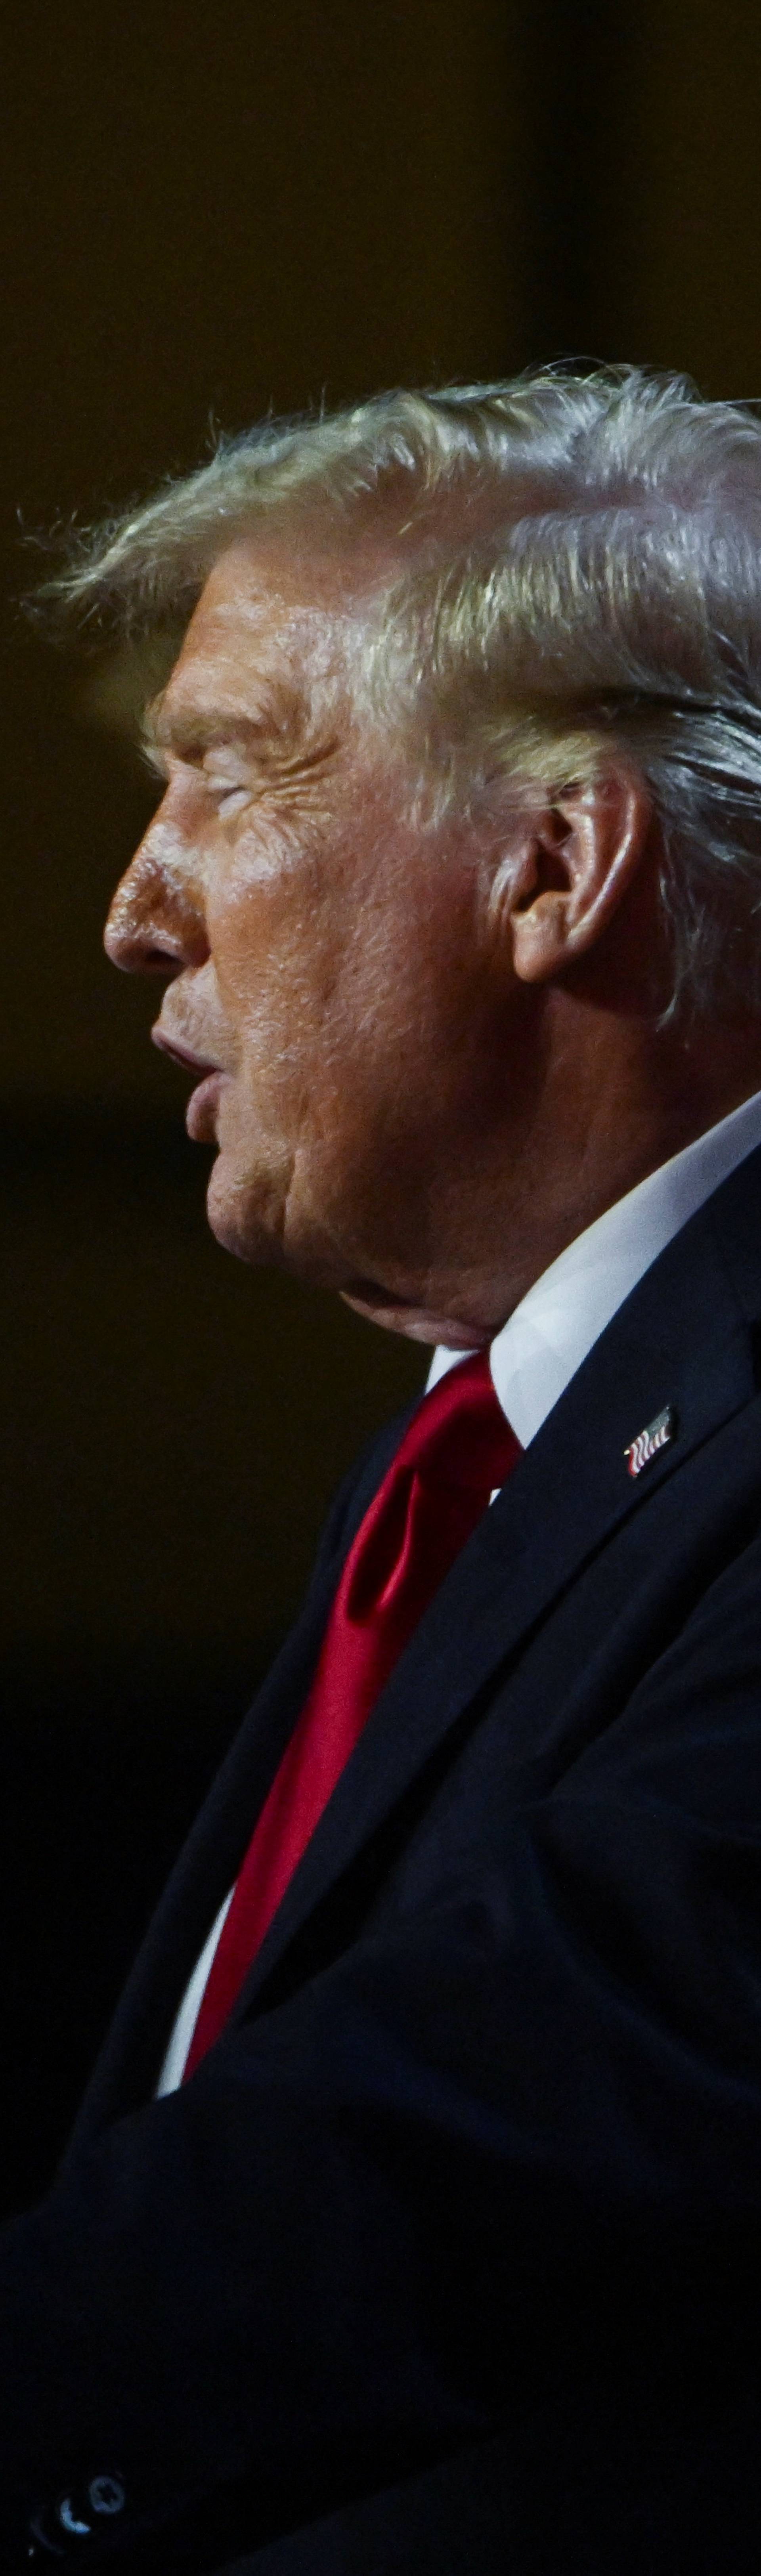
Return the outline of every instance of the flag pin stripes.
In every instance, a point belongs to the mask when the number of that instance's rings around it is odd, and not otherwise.
[[[636,1478],[650,1464],[661,1450],[673,1440],[676,1429],[676,1413],[673,1405],[667,1405],[649,1425],[642,1430],[624,1452],[629,1476]]]

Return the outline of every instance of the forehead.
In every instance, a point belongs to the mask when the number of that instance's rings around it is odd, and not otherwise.
[[[269,566],[241,559],[237,548],[221,559],[209,576],[186,631],[181,648],[158,706],[151,713],[149,728],[158,744],[167,744],[186,734],[196,721],[213,722],[216,715],[248,724],[258,719],[273,692],[306,677],[326,614],[283,582]]]
[[[366,549],[331,546],[297,531],[289,536],[275,532],[236,542],[220,556],[210,572],[187,629],[153,728],[159,741],[167,741],[197,715],[224,709],[247,724],[266,715],[275,699],[304,694],[307,699],[350,672],[351,649],[370,602]]]

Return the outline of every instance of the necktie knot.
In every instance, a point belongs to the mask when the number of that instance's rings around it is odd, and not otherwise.
[[[421,1399],[346,1563],[344,1601],[346,1617],[361,1625],[382,1614],[388,1645],[412,1624],[412,1604],[420,1611],[477,1523],[495,1488],[503,1484],[519,1456],[519,1444],[500,1407],[491,1378],[486,1351],[457,1364]]]
[[[507,1479],[519,1455],[519,1445],[499,1403],[491,1377],[487,1351],[482,1351],[453,1366],[423,1398],[401,1442],[394,1464],[397,1470],[414,1468],[427,1484],[457,1485],[487,1496]]]

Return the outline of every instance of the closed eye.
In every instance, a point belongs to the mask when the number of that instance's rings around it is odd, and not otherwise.
[[[227,819],[239,811],[250,800],[251,792],[250,785],[234,785],[224,779],[216,778],[206,773],[205,782],[209,792],[215,800],[220,817]]]

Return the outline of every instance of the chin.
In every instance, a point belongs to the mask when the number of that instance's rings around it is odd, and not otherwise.
[[[282,1187],[238,1173],[234,1158],[221,1148],[213,1165],[207,1188],[207,1215],[211,1231],[221,1247],[250,1266],[283,1268],[306,1284],[333,1293],[362,1318],[400,1336],[428,1346],[442,1345],[456,1352],[469,1353],[489,1343],[492,1330],[430,1309],[371,1278],[348,1278],[330,1226],[315,1222],[314,1210],[300,1228],[294,1224],[287,1182]]]
[[[264,1210],[260,1213],[252,1203],[252,1193],[231,1176],[224,1156],[221,1152],[213,1165],[207,1188],[206,1209],[209,1226],[219,1246],[250,1266],[283,1266],[281,1208],[273,1203],[269,1223]]]
[[[464,1325],[442,1316],[436,1316],[413,1305],[374,1301],[371,1291],[362,1296],[341,1290],[342,1301],[365,1319],[387,1330],[428,1346],[442,1345],[453,1350],[469,1353],[487,1343],[492,1336],[480,1333],[477,1327]]]

